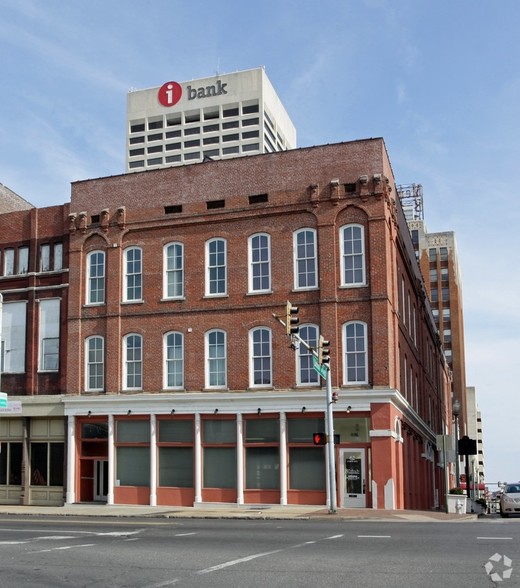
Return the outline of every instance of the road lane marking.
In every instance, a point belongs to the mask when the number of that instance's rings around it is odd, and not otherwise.
[[[341,538],[345,535],[340,534],[313,541],[308,541],[304,543],[298,544],[264,553],[255,554],[220,564],[198,571],[197,574],[205,574],[250,561],[258,558],[267,556],[302,547],[306,545],[318,543],[318,541],[331,540]]]
[[[30,552],[34,554],[37,553],[44,553],[56,551],[60,551],[64,550],[82,548],[95,546],[95,544],[81,544],[83,545],[65,546],[59,547],[43,550],[41,550]]]
[[[255,554],[220,564],[198,571],[197,574],[206,574],[211,572],[220,570],[225,568],[249,561],[258,558],[279,553],[284,549],[279,549],[273,551]]]
[[[173,535],[176,537],[181,537],[194,535],[198,534],[195,532],[189,532],[185,533],[179,533]]]
[[[477,540],[511,540],[514,538],[510,537],[478,537],[477,535]]]

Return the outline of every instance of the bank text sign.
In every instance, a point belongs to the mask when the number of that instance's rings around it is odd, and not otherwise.
[[[215,84],[205,86],[195,87],[191,85],[186,86],[185,92],[180,84],[174,81],[167,82],[160,87],[157,94],[160,104],[166,107],[171,107],[177,104],[185,93],[188,101],[223,95],[227,94],[227,84],[218,79]]]

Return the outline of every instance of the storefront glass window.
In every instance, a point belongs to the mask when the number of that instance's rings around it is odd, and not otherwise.
[[[246,489],[279,489],[280,485],[279,466],[279,451],[278,447],[246,447]]]
[[[194,486],[193,457],[193,447],[159,447],[159,486],[178,487],[186,487],[190,488]]]
[[[289,477],[291,489],[306,490],[325,490],[326,477],[325,466],[325,453],[322,447],[314,448],[293,448],[289,448]]]
[[[205,447],[204,452],[203,483],[205,488],[236,488],[236,447]]]
[[[116,460],[116,479],[120,486],[149,486],[150,459],[150,451],[149,447],[124,447],[117,447]]]

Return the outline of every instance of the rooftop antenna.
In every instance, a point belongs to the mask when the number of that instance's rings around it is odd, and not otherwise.
[[[219,73],[220,67],[220,58],[217,59],[217,64],[216,75],[217,77],[221,74]]]

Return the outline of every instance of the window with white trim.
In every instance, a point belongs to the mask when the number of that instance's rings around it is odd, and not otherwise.
[[[182,243],[171,243],[164,246],[164,298],[182,298],[184,295],[184,247]]]
[[[129,390],[138,390],[142,389],[143,347],[143,340],[141,335],[137,334],[129,334],[124,337],[123,342],[124,370],[123,379],[124,385],[124,389]]]
[[[43,299],[39,301],[39,371],[57,371],[59,367],[59,346],[60,324],[60,308],[61,300],[55,298],[51,299]]]
[[[227,367],[226,344],[226,333],[221,330],[212,330],[206,333],[205,340],[206,388],[224,388],[227,384]]]
[[[2,354],[1,373],[25,373],[26,331],[27,301],[19,301],[17,302],[4,302],[2,306],[2,327],[1,332]]]
[[[124,291],[123,293],[125,301],[142,301],[142,250],[138,247],[130,247],[124,250]]]
[[[104,304],[105,300],[105,253],[102,251],[91,251],[87,257],[87,304]]]
[[[179,332],[171,332],[164,335],[164,387],[179,389],[184,386],[184,347],[183,334]]]
[[[366,263],[365,259],[364,228],[362,225],[353,224],[344,226],[340,230],[341,258],[341,286],[358,286],[366,284],[365,267]]]
[[[206,242],[206,265],[207,271],[206,278],[206,295],[212,296],[215,295],[225,295],[227,292],[227,279],[226,256],[226,242],[224,239],[216,238]]]
[[[270,235],[263,233],[250,236],[248,241],[249,245],[248,249],[249,255],[249,292],[271,292],[271,258]]]
[[[301,385],[315,385],[319,384],[319,376],[317,372],[314,368],[314,364],[313,353],[303,345],[299,344],[297,352],[297,383]],[[299,336],[313,349],[317,349],[318,344],[319,330],[317,326],[313,325],[301,325],[299,331]]]
[[[352,321],[343,325],[344,359],[344,376],[343,378],[344,384],[368,384],[367,324],[360,321]]]
[[[315,229],[306,228],[298,230],[294,234],[294,257],[295,289],[309,289],[318,287],[317,278],[317,246],[316,233]]]
[[[89,391],[104,391],[104,338],[101,336],[92,336],[86,339],[85,353],[86,355],[86,376],[85,389]]]
[[[272,340],[271,329],[264,327],[258,327],[250,331],[250,384],[252,387],[263,386],[272,386]]]

